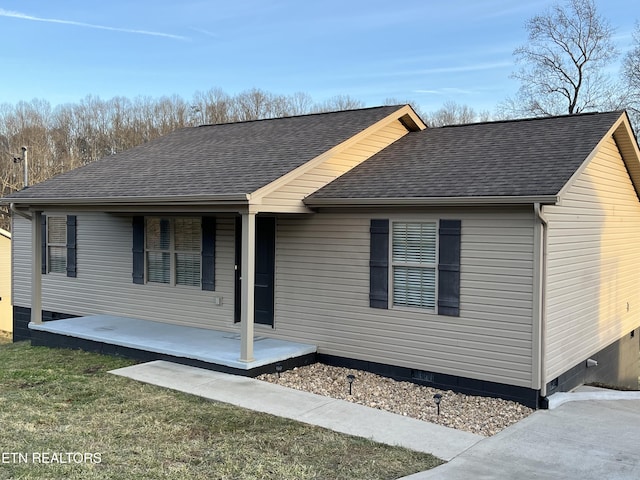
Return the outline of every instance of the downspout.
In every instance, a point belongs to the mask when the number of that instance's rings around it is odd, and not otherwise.
[[[534,203],[534,209],[536,217],[540,220],[542,228],[541,251],[541,259],[539,284],[539,312],[537,320],[539,322],[538,327],[540,346],[540,364],[539,377],[541,389],[540,394],[541,397],[546,397],[547,393],[547,388],[545,374],[545,356],[546,300],[546,279],[547,275],[546,271],[547,259],[547,237],[548,221],[542,211],[542,207],[540,203]]]
[[[14,203],[10,203],[10,210],[12,214],[14,213],[28,220],[32,220],[32,216],[24,212],[19,210],[16,208]]]

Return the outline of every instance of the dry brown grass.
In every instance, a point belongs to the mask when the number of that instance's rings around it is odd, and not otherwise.
[[[284,419],[202,399],[108,374],[109,370],[132,364],[129,360],[76,351],[32,347],[25,343],[0,345],[0,456],[0,478],[46,479],[120,479],[125,478],[148,479],[391,479],[431,468],[441,463],[435,457],[384,445]],[[33,454],[42,453],[100,453],[100,463],[33,463]],[[5,456],[14,453],[26,454],[28,463]]]

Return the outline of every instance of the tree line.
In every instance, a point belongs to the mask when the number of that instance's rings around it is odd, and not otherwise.
[[[340,95],[318,103],[304,92],[282,95],[255,88],[231,96],[218,87],[196,93],[188,100],[178,96],[101,99],[90,95],[76,103],[55,106],[42,99],[0,105],[0,195],[4,196],[23,187],[22,165],[10,161],[21,156],[22,146],[28,147],[30,184],[38,183],[58,174],[144,143],[177,129],[190,126],[252,120],[365,107],[364,103],[347,95]],[[525,26],[529,42],[513,51],[518,68],[511,76],[521,83],[516,95],[498,105],[495,112],[477,112],[469,106],[450,101],[434,112],[423,112],[414,104],[414,108],[430,127],[520,117],[528,117],[623,109],[629,112],[637,134],[640,126],[640,24],[636,25],[632,47],[622,58],[623,67],[618,77],[611,74],[611,64],[620,57],[613,42],[614,28],[597,10],[593,0],[565,0],[528,20]],[[9,229],[9,215],[0,210],[0,227]],[[412,103],[406,100],[386,99],[386,105]]]
[[[308,93],[298,92],[288,95],[277,94],[255,88],[231,96],[218,87],[205,91],[197,91],[189,101],[178,95],[159,97],[138,97],[134,99],[116,97],[105,100],[95,96],[88,96],[78,102],[53,107],[48,101],[41,99],[0,105],[0,197],[23,188],[23,166],[21,160],[23,146],[27,147],[29,166],[29,184],[36,184],[61,173],[142,144],[180,128],[208,124],[217,124],[361,108],[365,106],[363,102],[347,95],[339,95],[316,103]],[[0,212],[0,227],[10,231],[10,215],[5,207]],[[466,107],[459,111],[467,116],[474,111]]]
[[[208,91],[195,93],[190,101],[178,96],[156,98],[142,97],[131,99],[120,97],[104,100],[95,96],[89,96],[74,104],[67,104],[54,107],[46,100],[21,101],[14,105],[4,104],[0,106],[0,195],[4,196],[23,187],[22,166],[11,162],[11,158],[20,156],[22,146],[28,147],[29,169],[29,183],[34,184],[63,172],[144,143],[182,127],[270,118],[316,112],[363,107],[363,103],[348,96],[338,96],[321,103],[314,103],[308,94],[277,95],[257,88],[232,96],[219,89],[212,89]]]
[[[235,95],[229,95],[218,87],[205,91],[196,92],[189,101],[177,95],[162,98],[140,97],[133,99],[120,97],[104,100],[96,96],[88,96],[77,103],[52,106],[48,101],[40,99],[0,105],[0,195],[4,196],[23,187],[23,165],[10,160],[22,157],[21,147],[26,146],[29,160],[29,184],[35,184],[64,172],[90,163],[100,158],[126,150],[183,127],[253,120],[358,108],[364,107],[364,103],[347,95],[339,95],[319,103],[313,101],[310,95],[300,92],[289,95],[276,94],[255,88]],[[480,118],[470,107],[449,102],[441,109],[432,114],[433,125],[470,122]],[[385,104],[402,104],[407,102],[387,98]]]

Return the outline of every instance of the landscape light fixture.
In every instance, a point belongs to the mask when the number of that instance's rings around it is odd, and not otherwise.
[[[275,369],[277,373],[279,379],[281,377],[281,373],[283,369],[283,367],[281,363],[277,363],[275,366]]]
[[[433,397],[433,399],[436,405],[437,409],[437,414],[439,417],[440,413],[440,405],[442,397],[443,396],[439,393],[436,393]]]
[[[349,386],[349,395],[352,395],[352,386],[355,379],[355,375],[351,374],[348,374],[347,377],[348,382]]]

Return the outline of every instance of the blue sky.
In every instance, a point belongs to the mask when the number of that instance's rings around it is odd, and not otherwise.
[[[4,74],[0,76],[0,104],[44,98],[53,105],[76,102],[90,94],[101,98],[176,95],[190,99],[195,92],[217,87],[232,95],[254,87],[280,94],[306,92],[318,103],[335,95],[349,95],[371,106],[381,104],[388,98],[414,101],[425,111],[437,110],[446,100],[468,105],[477,110],[493,110],[497,103],[516,92],[518,83],[508,77],[514,69],[512,51],[526,41],[525,21],[555,3],[547,0],[418,0],[402,2],[371,0],[247,0],[234,2],[213,0],[111,0],[107,2],[22,0],[0,1],[1,62]],[[635,0],[596,0],[600,12],[616,29],[615,39],[621,52],[630,49],[635,21],[640,21],[640,7]]]

